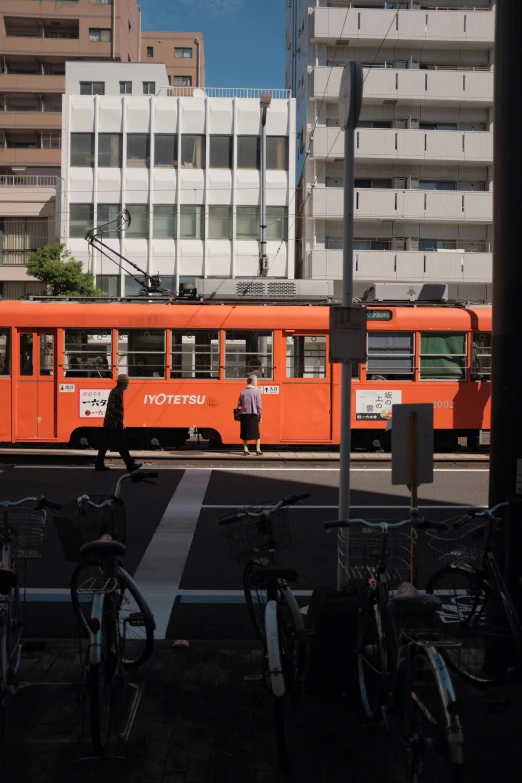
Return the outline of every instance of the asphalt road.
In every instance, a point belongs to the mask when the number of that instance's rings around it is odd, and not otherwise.
[[[158,636],[175,639],[252,639],[252,635],[241,594],[242,568],[229,558],[216,521],[240,505],[276,500],[287,494],[310,492],[312,497],[292,512],[292,548],[281,556],[281,561],[299,570],[297,589],[306,593],[298,598],[306,604],[309,592],[319,586],[336,584],[336,535],[324,533],[321,522],[336,518],[339,475],[338,466],[273,464],[264,467],[253,461],[220,467],[195,465],[161,468],[155,487],[126,485],[122,494],[127,507],[127,553],[124,566],[138,579],[158,618]],[[28,589],[26,607],[27,636],[45,638],[73,638],[77,632],[68,597],[68,586],[74,565],[64,559],[52,517],[48,517],[42,559],[20,562],[20,571]],[[72,467],[0,466],[0,498],[12,500],[41,493],[60,502],[69,502],[82,493],[100,497],[110,492],[121,472],[95,473],[92,468]],[[434,483],[420,488],[419,503],[425,515],[434,519],[445,519],[459,514],[457,506],[480,505],[487,502],[488,468],[484,465],[441,465],[436,468]],[[409,505],[407,488],[392,486],[389,464],[358,465],[352,472],[352,515],[392,521],[403,518]],[[423,586],[434,561],[423,534],[419,550],[419,586]],[[65,512],[74,517],[73,504]]]

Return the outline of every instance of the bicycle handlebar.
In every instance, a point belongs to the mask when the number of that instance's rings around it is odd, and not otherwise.
[[[41,510],[48,508],[55,510],[61,510],[64,504],[59,503],[48,499],[42,495],[37,497],[29,497],[16,501],[0,501],[0,507],[7,508],[13,508],[33,503],[36,510]]]
[[[259,512],[251,512],[248,507],[241,511],[219,520],[219,525],[225,525],[242,519],[246,516],[250,516],[256,518],[265,517],[269,517],[276,511],[283,507],[293,505],[307,498],[311,497],[311,493],[303,493],[296,495],[288,495],[283,498],[274,506],[270,508],[266,508]]]
[[[409,525],[416,529],[425,530],[430,529],[449,530],[448,525],[446,523],[427,520],[423,518],[416,518],[414,514],[410,518],[395,523],[391,522],[369,522],[363,519],[340,520],[322,523],[325,530],[330,530],[338,528],[348,528],[355,525],[361,525],[373,529],[379,529],[384,532],[386,530],[394,530]]]

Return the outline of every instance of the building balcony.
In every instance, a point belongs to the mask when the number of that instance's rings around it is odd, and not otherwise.
[[[381,129],[363,128],[355,131],[355,158],[378,161],[397,160],[409,160],[436,163],[442,162],[469,163],[493,163],[493,134],[489,132],[474,132],[401,129]],[[338,127],[315,127],[311,157],[318,158],[332,157],[344,158],[344,134]]]
[[[412,189],[408,190],[365,188],[355,189],[355,219],[360,220],[408,220],[419,221],[492,223],[493,192],[453,191]],[[325,219],[343,219],[343,188],[335,187],[315,187],[312,196],[309,217]]]
[[[35,73],[20,74],[10,73],[0,73],[0,93],[9,93],[13,92],[20,93],[65,93],[65,75],[43,75]]]
[[[354,279],[370,281],[390,281],[462,283],[490,283],[492,279],[492,253],[468,253],[456,251],[434,252],[354,251]],[[328,279],[341,280],[343,275],[343,250],[324,250],[309,250],[305,267],[307,277],[314,279]]]
[[[434,105],[446,105],[450,103],[464,103],[468,106],[485,107],[493,105],[493,71],[423,70],[392,68],[364,68],[364,100],[366,104],[399,103],[410,104],[414,101],[430,102]],[[338,101],[343,67],[316,66],[309,75],[310,80],[309,89],[310,97],[320,100]]]
[[[313,42],[325,42],[333,44],[338,41],[352,44],[360,39],[369,45],[375,44],[380,45],[384,38],[388,43],[397,42],[403,45],[430,45],[435,42],[453,42],[459,47],[467,45],[477,48],[493,48],[495,20],[494,11],[452,10],[432,10],[427,8],[420,10],[389,10],[374,8],[350,8],[347,15],[347,8],[333,8],[315,8],[310,17],[310,37]]]
[[[4,148],[0,150],[0,166],[21,166],[25,167],[32,166],[51,166],[60,168],[61,164],[61,149],[22,148]]]
[[[1,117],[2,128],[6,130],[25,129],[38,127],[40,129],[47,130],[61,131],[62,125],[62,117],[61,113],[54,112],[26,111],[11,111],[9,112],[2,112]]]

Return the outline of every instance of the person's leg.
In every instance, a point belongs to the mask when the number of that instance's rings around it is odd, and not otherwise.
[[[249,453],[248,440],[243,439],[242,442],[243,443],[244,453]]]
[[[125,463],[127,469],[131,468],[134,464],[134,461],[130,454],[126,440],[125,435],[122,430],[119,436],[119,446],[118,450],[122,459]]]
[[[109,469],[104,466],[104,459],[107,452],[109,448],[109,431],[107,427],[103,427],[103,432],[101,444],[98,453],[95,464],[95,469],[100,470]]]
[[[256,452],[259,456],[260,455],[262,454],[261,447],[261,442],[260,438],[256,440]]]

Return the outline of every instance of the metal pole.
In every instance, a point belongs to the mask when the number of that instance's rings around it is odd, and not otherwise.
[[[345,130],[344,147],[344,219],[343,242],[343,275],[342,306],[351,307],[353,303],[353,276],[354,192],[354,126],[351,122]],[[350,514],[350,465],[351,443],[351,397],[352,363],[342,363],[340,449],[339,519],[348,519]],[[339,529],[338,542],[337,587],[340,591],[348,584],[347,573],[349,550],[349,535],[347,530]]]
[[[520,394],[522,387],[522,364],[519,359],[522,340],[522,278],[519,267],[519,239],[521,207],[520,184],[522,173],[522,147],[516,117],[520,77],[520,42],[522,34],[522,3],[518,0],[496,0],[496,17],[494,77],[494,169],[495,183],[493,193],[494,231],[493,284],[492,389],[489,503],[494,504],[514,497],[516,493],[517,473],[522,471],[522,419],[516,412],[520,409]],[[499,563],[507,565],[507,582],[512,596],[520,611],[522,607],[519,581],[522,574],[522,507],[516,504],[506,519],[506,525],[500,526],[503,534],[498,538],[496,556]]]
[[[261,149],[260,153],[261,161],[261,203],[260,226],[260,276],[266,275],[266,209],[266,108],[262,108],[261,139]]]

